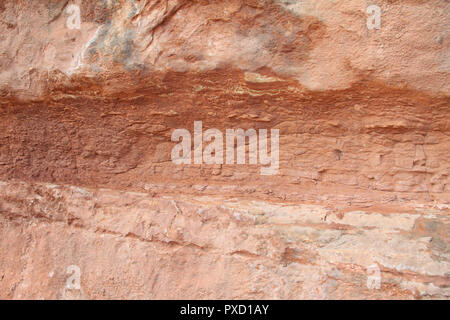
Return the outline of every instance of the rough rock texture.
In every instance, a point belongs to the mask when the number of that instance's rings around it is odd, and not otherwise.
[[[0,0],[0,298],[14,299],[115,298],[156,298],[411,299],[448,299],[450,295],[450,80],[449,2],[445,0],[301,0],[196,0],[86,0],[80,1]],[[185,128],[192,132],[194,120],[202,120],[204,128],[280,129],[280,167],[277,175],[260,176],[260,165],[174,165],[170,159],[173,129]],[[381,28],[368,30],[366,8],[373,3],[381,8]],[[81,277],[80,289],[67,287],[67,266],[79,266]],[[69,29],[70,5],[80,6],[80,29]],[[380,288],[369,285],[371,265],[380,269]]]

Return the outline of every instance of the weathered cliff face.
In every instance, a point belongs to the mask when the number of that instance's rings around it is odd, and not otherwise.
[[[450,228],[450,114],[449,1],[437,0],[350,0],[237,0],[233,1],[133,0],[70,1],[2,0],[0,10],[0,297],[9,299],[120,298],[248,298],[319,299],[448,298],[450,294],[449,232]],[[225,134],[228,129],[279,129],[279,170],[262,176],[260,156],[256,164],[197,163],[194,148],[190,165],[172,162],[173,130],[186,128],[194,136],[194,121],[202,121],[203,131],[214,128]]]

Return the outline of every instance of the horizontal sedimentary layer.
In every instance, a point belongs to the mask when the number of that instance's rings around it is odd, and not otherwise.
[[[156,196],[147,193],[129,192],[107,189],[80,188],[75,186],[10,181],[0,183],[0,228],[2,236],[0,246],[3,256],[0,262],[0,289],[4,298],[215,298],[281,298],[285,299],[354,298],[449,298],[448,250],[446,244],[449,228],[448,208],[425,208],[417,204],[409,207],[371,208],[360,210],[349,208],[336,209],[324,206],[218,197]],[[67,266],[78,266],[81,277],[81,290],[66,288]],[[377,265],[381,279],[378,290],[370,290],[367,269]]]
[[[0,177],[36,181],[162,192],[177,192],[230,195],[251,194],[257,198],[270,197],[292,200],[321,201],[325,200],[367,203],[373,201],[388,202],[416,200],[449,203],[450,143],[449,98],[437,97],[411,90],[393,88],[374,82],[364,81],[348,89],[319,92],[306,90],[292,80],[270,78],[268,74],[248,73],[223,69],[203,74],[155,74],[142,80],[116,76],[111,79],[93,81],[82,77],[56,89],[44,101],[22,102],[12,99],[2,99],[0,115]],[[202,121],[203,131],[214,127],[223,133],[223,149],[227,129],[279,129],[279,168],[275,175],[261,176],[261,164],[250,165],[247,146],[245,164],[207,164],[203,161],[199,164],[178,165],[171,161],[171,153],[177,142],[172,141],[171,136],[175,129],[187,129],[193,137],[195,121]],[[257,76],[267,81],[256,81]]]

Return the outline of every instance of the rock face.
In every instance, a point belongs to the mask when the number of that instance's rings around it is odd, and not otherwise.
[[[0,299],[113,299],[120,298],[271,299],[448,299],[450,295],[450,80],[449,1],[437,0],[351,0],[237,0],[215,1],[162,0],[0,1]],[[194,148],[191,164],[175,164],[170,158],[177,141],[171,138],[177,128],[194,133],[194,121],[202,121],[203,131],[214,128],[225,134],[228,129],[279,129],[279,165],[275,174],[261,175],[262,165],[196,162]]]

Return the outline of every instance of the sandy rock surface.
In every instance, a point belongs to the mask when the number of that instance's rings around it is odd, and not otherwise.
[[[7,299],[190,299],[448,299],[450,295],[450,39],[449,34],[450,2],[442,0],[303,0],[99,0],[3,0],[0,5],[0,298]],[[177,165],[171,159],[173,130],[184,128],[193,134],[195,121],[202,121],[203,131],[214,128],[224,133],[229,129],[279,129],[279,162],[276,174],[262,175],[261,164],[194,163]],[[373,4],[380,10],[379,25],[373,26]]]

